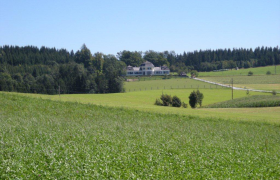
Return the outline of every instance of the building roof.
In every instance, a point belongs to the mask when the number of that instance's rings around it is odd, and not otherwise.
[[[151,62],[147,61],[146,61],[139,66],[146,66],[147,68],[147,66],[151,67],[155,67],[154,66]]]
[[[161,70],[168,70],[170,69],[166,66],[161,66]]]
[[[129,67],[128,65],[126,69],[129,70],[133,70],[133,67],[129,65]]]

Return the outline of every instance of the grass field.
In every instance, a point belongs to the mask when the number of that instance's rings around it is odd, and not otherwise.
[[[149,112],[153,112],[167,114],[173,114],[188,115],[202,117],[211,117],[236,120],[249,121],[266,122],[276,124],[280,124],[280,107],[266,108],[255,108],[233,109],[214,109],[204,108],[194,109],[188,108],[186,109],[182,108],[178,108],[158,106],[153,105],[157,97],[158,99],[162,93],[178,96],[184,102],[188,103],[188,98],[189,94],[194,90],[192,89],[172,89],[167,90],[139,91],[127,93],[105,94],[83,94],[61,95],[60,97],[57,95],[50,95],[28,94],[21,94],[21,95],[33,97],[37,97],[45,99],[49,99],[59,101],[67,101],[78,102],[88,104],[88,103],[93,104],[114,107],[120,107]],[[232,99],[231,98],[231,89],[201,89],[201,91],[204,95],[203,105],[206,105],[228,100]],[[246,96],[246,91],[234,90],[234,98],[238,98]],[[250,95],[260,95],[265,93],[251,92]],[[267,94],[269,96],[273,95]]]
[[[276,96],[258,95],[253,95],[255,96],[250,96],[239,98],[237,98],[233,100],[225,101],[213,104],[206,106],[204,107],[215,108],[235,108],[254,107],[280,107],[280,96]]]
[[[196,88],[203,89],[210,89],[223,88],[220,86],[218,86],[211,84],[195,80],[188,78],[184,78],[182,79],[175,79],[157,80],[143,81],[129,82],[125,82],[125,84],[124,86],[126,90],[126,92],[139,91],[162,90],[167,89],[192,89]]]
[[[278,179],[280,175],[280,132],[279,125],[275,125],[251,122],[224,121],[217,118],[197,118],[180,115],[172,115],[138,111],[121,108],[104,107],[88,104],[82,104],[75,102],[61,102],[28,97],[9,93],[0,93],[0,179]],[[106,95],[72,95],[73,100],[79,96],[84,97],[79,100],[87,103],[99,99],[106,99]],[[145,92],[137,92],[133,93],[118,94],[122,99],[134,97]],[[72,97],[61,96],[62,101]],[[58,100],[59,96],[48,96]],[[108,96],[114,97],[114,93]]]
[[[209,81],[216,82],[224,84],[231,84],[231,79],[233,79],[234,85],[235,87],[239,87],[243,88],[245,87],[250,89],[269,90],[280,90],[280,75],[256,75],[252,76],[226,76],[216,77],[218,76],[212,77],[203,77],[201,78]]]
[[[269,71],[273,74],[275,74],[275,66],[267,66],[263,67],[251,68],[245,69],[233,70],[217,72],[199,72],[199,77],[212,76],[238,76],[242,75],[243,76],[247,76],[249,71],[252,71],[253,73],[253,75],[266,75],[266,72]],[[279,75],[280,73],[280,65],[277,65],[276,68],[276,74]]]

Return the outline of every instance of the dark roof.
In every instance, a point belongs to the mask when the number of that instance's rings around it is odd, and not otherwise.
[[[166,66],[161,66],[161,70],[168,70],[170,69]]]
[[[127,70],[133,70],[133,67],[131,66],[127,66]]]
[[[147,61],[146,61],[139,66],[153,66],[154,68],[154,66],[151,62]]]

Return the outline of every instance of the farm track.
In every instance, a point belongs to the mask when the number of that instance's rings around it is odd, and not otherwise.
[[[231,88],[232,88],[232,86],[219,83],[218,83],[211,81],[206,80],[197,78],[192,78],[195,80],[196,80],[212,84],[224,87]],[[262,90],[251,89],[243,88],[233,87],[234,90],[248,90],[250,91],[259,92],[272,93],[272,91]],[[280,93],[278,90],[277,93]]]

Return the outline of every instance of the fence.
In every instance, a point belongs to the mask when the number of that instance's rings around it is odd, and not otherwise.
[[[167,86],[169,85],[163,86],[149,86],[138,88],[127,88],[126,87],[125,92],[144,91],[156,90],[173,89],[218,89],[231,88],[231,86],[222,86],[210,84],[202,85],[188,84],[186,85],[173,85]]]

